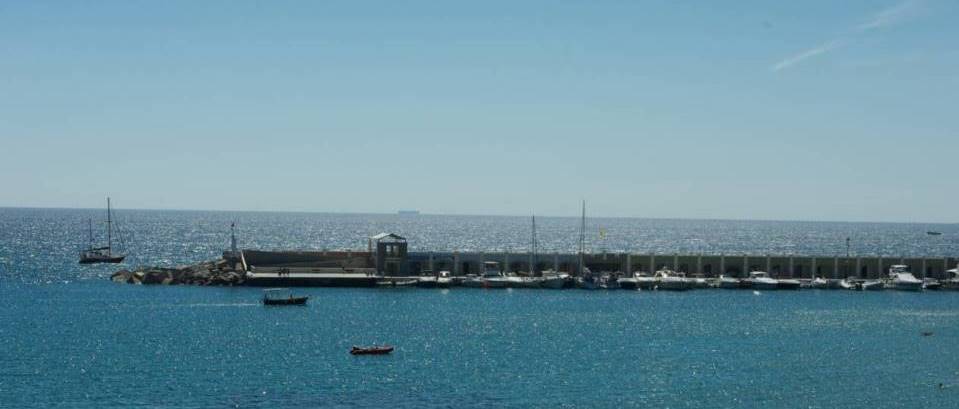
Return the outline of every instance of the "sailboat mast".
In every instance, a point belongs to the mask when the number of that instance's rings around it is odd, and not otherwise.
[[[108,204],[107,224],[107,228],[108,244],[106,249],[109,256],[112,252],[112,227],[111,210],[110,199],[108,196],[107,200]]]
[[[584,263],[585,241],[585,231],[586,227],[585,214],[585,199],[582,202],[582,208],[581,227],[580,232],[579,255],[579,266],[580,274],[582,274],[584,270]]]
[[[92,249],[94,246],[93,241],[93,237],[92,218],[88,218],[88,247]]]
[[[531,246],[531,250],[529,263],[531,276],[535,276],[536,274],[535,264],[536,260],[536,232],[535,215],[532,215],[532,227]]]

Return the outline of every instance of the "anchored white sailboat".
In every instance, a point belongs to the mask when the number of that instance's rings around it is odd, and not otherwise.
[[[92,220],[89,220],[89,244],[88,248],[80,252],[79,264],[108,263],[120,263],[125,259],[125,254],[114,253],[112,247],[112,219],[110,201],[109,196],[107,199],[107,246],[95,247],[93,240]]]

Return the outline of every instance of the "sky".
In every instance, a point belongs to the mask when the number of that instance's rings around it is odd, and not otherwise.
[[[63,2],[0,0],[0,207],[102,207],[107,195],[121,208],[391,213],[404,208],[428,213],[576,216],[585,198],[590,215],[632,217],[923,222],[959,222],[956,160],[959,150],[959,2],[948,0],[830,1],[434,1],[135,1]]]

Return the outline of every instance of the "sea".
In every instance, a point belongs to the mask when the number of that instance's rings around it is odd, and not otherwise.
[[[216,258],[229,246],[230,223],[235,223],[240,247],[263,249],[365,249],[367,236],[389,231],[409,238],[411,250],[526,251],[531,237],[529,217],[122,210],[114,212],[115,239],[130,255],[123,265],[77,265],[78,251],[89,243],[88,219],[93,221],[95,243],[106,241],[103,210],[0,208],[0,408],[274,408],[278,407],[391,408],[618,408],[622,407],[949,408],[959,407],[959,292],[892,292],[703,290],[678,293],[640,291],[308,288],[296,290],[312,297],[306,307],[277,308],[260,306],[261,289],[238,287],[142,286],[112,283],[108,278],[114,270],[142,265],[171,266]],[[954,257],[959,253],[959,224],[938,224],[636,219],[590,217],[587,221],[587,248],[592,252],[842,255],[848,250],[855,255]],[[540,251],[575,251],[578,245],[579,218],[536,217]],[[395,352],[387,356],[350,356],[351,345],[395,345]]]

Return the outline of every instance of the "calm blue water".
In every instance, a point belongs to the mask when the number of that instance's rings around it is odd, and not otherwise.
[[[258,304],[258,288],[150,287],[113,284],[104,279],[115,266],[78,267],[74,253],[84,242],[82,220],[100,213],[76,210],[0,209],[0,407],[540,407],[955,407],[959,399],[959,293],[859,293],[828,291],[765,293],[713,290],[681,294],[644,292],[322,289],[302,289],[314,298],[305,308],[264,308]],[[362,248],[367,234],[384,230],[408,235],[417,249],[522,249],[529,231],[524,218],[477,217],[127,211],[117,214],[138,263],[178,263],[214,257],[224,248],[229,220],[239,217],[244,248]],[[936,225],[596,219],[590,225],[609,230],[605,244],[594,237],[592,248],[670,251],[789,251],[797,254],[845,251],[844,237],[853,236],[857,252],[933,256],[958,253],[956,225]],[[555,249],[575,248],[576,219],[540,219],[540,241]],[[391,357],[353,357],[346,352],[351,345],[387,341],[399,347]],[[944,231],[943,237],[926,237],[925,230]]]

